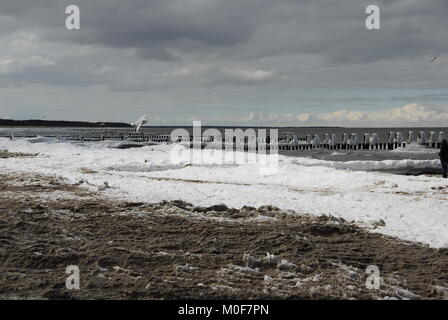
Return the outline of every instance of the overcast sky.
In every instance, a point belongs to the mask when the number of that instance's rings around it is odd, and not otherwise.
[[[191,125],[191,120],[201,120],[208,125],[283,125],[298,126],[321,125],[370,126],[448,126],[448,0],[437,0],[189,0],[0,0],[0,118],[85,120],[96,121],[131,121],[146,113],[151,125]],[[81,30],[69,31],[65,28],[65,8],[70,4],[78,5],[81,12]],[[365,26],[365,8],[372,3],[381,9],[381,30],[367,30]],[[434,55],[439,57],[430,64]]]

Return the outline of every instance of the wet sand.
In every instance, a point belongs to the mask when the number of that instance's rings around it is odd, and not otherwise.
[[[448,299],[448,248],[435,249],[372,232],[348,222],[329,216],[315,217],[287,212],[271,207],[232,209],[222,205],[204,208],[179,201],[152,204],[117,201],[75,185],[66,184],[62,178],[28,174],[1,173],[0,181],[0,298],[13,299],[387,299]],[[67,265],[77,265],[80,269],[80,290],[69,290],[65,288]],[[382,281],[380,289],[366,289],[366,270],[368,265],[378,265]],[[33,156],[21,154],[9,154],[3,150],[0,157]]]

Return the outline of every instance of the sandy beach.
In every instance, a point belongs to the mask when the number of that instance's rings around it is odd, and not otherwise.
[[[448,249],[438,249],[373,232],[330,215],[316,216],[295,214],[291,211],[268,206],[233,209],[223,205],[200,207],[181,201],[153,203],[131,202],[114,199],[76,184],[68,184],[58,176],[24,173],[1,173],[0,178],[0,261],[0,297],[10,299],[333,299],[448,299]],[[80,269],[80,290],[66,290],[65,285],[67,265],[77,265]],[[370,265],[378,265],[382,280],[380,290],[366,288],[366,268]],[[2,151],[0,158],[31,157],[35,155]]]

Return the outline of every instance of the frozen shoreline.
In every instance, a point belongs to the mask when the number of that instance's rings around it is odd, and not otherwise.
[[[6,139],[0,139],[0,149],[7,149],[13,152],[39,153],[38,157],[6,159],[0,160],[0,172],[24,172],[63,176],[69,184],[83,181],[82,185],[92,190],[100,190],[106,196],[129,201],[148,202],[183,200],[201,206],[209,206],[222,203],[230,207],[240,208],[246,205],[257,207],[265,205],[273,205],[285,210],[291,209],[299,214],[332,215],[363,225],[370,226],[381,220],[386,224],[374,230],[406,240],[421,242],[434,247],[441,247],[448,244],[448,181],[436,176],[409,176],[389,174],[376,171],[409,167],[418,168],[438,168],[438,160],[399,160],[338,162],[294,157],[279,156],[279,171],[273,176],[260,176],[257,164],[233,165],[193,165],[187,162],[175,165],[169,162],[170,145],[124,150],[111,149],[108,145],[59,143],[47,142],[33,143],[24,140],[11,142]]]

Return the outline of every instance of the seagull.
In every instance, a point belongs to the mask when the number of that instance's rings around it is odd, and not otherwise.
[[[143,124],[147,124],[149,122],[146,119],[146,115],[143,115],[141,118],[136,121],[129,124],[135,127],[135,132],[137,132],[137,134],[140,128]]]
[[[437,56],[435,56],[435,58],[434,56],[430,62],[431,63],[433,63],[437,58]]]

